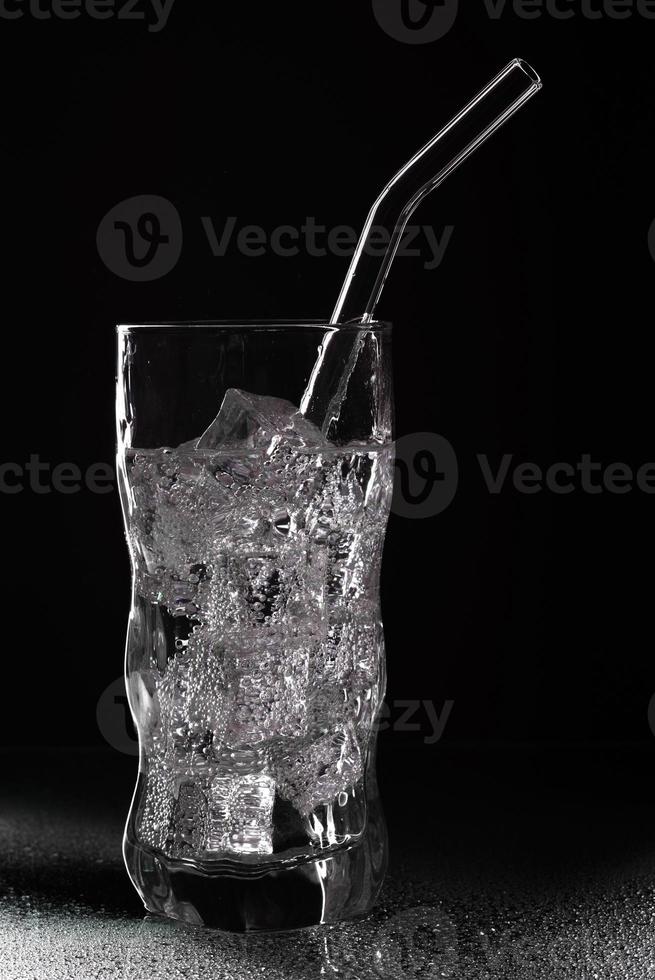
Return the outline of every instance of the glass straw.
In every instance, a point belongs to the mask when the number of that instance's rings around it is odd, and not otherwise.
[[[524,60],[514,59],[414,156],[398,172],[386,186],[370,210],[331,319],[333,325],[365,324],[371,321],[408,221],[422,200],[435,189],[470,155],[541,88],[541,79]],[[320,427],[326,436],[339,415],[349,380],[366,335],[365,330],[350,327],[342,331],[334,329],[325,334],[300,406],[300,412]],[[370,254],[370,238],[382,228],[386,231],[389,245],[383,255]]]

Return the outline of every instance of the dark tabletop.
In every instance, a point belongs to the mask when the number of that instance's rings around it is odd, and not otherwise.
[[[121,856],[122,826],[131,795],[137,761],[108,751],[27,750],[2,753],[3,779],[0,816],[0,977],[4,980],[72,980],[78,978],[218,978],[355,978],[489,980],[581,980],[655,977],[655,839],[654,748],[650,745],[473,745],[442,742],[434,746],[383,737],[379,766],[391,841],[390,869],[380,904],[368,919],[281,935],[240,936],[181,926],[147,916],[126,875]]]

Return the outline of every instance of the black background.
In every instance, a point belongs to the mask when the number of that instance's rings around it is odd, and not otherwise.
[[[393,322],[398,435],[429,430],[449,438],[459,458],[460,484],[453,504],[440,515],[421,521],[392,516],[385,555],[382,598],[388,645],[389,699],[455,700],[445,739],[651,740],[647,711],[655,686],[651,647],[652,497],[641,492],[557,495],[486,492],[475,454],[514,454],[515,462],[577,462],[585,452],[605,466],[621,460],[635,468],[655,458],[652,433],[651,293],[654,269],[647,234],[655,215],[652,146],[655,96],[651,55],[655,23],[636,13],[625,19],[575,17],[523,19],[510,9],[491,20],[481,2],[468,2],[445,37],[426,45],[403,44],[384,33],[367,2],[214,4],[177,0],[165,30],[152,34],[143,21],[0,19],[2,209],[4,461],[24,466],[32,453],[51,464],[113,462],[114,323],[139,320],[329,315],[348,264],[345,258],[242,256],[233,244],[223,259],[212,256],[199,217],[263,226],[299,225],[311,214],[319,224],[361,226],[370,203],[388,177],[505,63],[520,54],[542,74],[545,90],[423,206],[414,221],[455,230],[441,267],[423,270],[426,257],[398,259],[378,312]],[[0,738],[5,744],[102,745],[95,714],[99,695],[121,674],[129,592],[129,565],[116,493],[34,493],[27,480],[19,493],[3,493],[4,718]],[[97,225],[116,203],[139,194],[161,194],[178,208],[184,228],[184,249],[175,270],[150,284],[125,281],[105,267],[96,248]]]

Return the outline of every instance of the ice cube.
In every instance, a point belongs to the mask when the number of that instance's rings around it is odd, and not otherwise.
[[[239,854],[272,854],[272,815],[275,793],[274,779],[264,771],[242,774],[225,769],[214,776],[209,789],[209,808],[205,849],[209,852],[225,852]]]
[[[277,789],[281,797],[290,801],[302,816],[308,816],[316,807],[330,803],[342,792],[346,792],[361,779],[363,772],[363,761],[360,748],[353,732],[349,726],[338,726],[309,743],[299,743],[293,747],[281,746],[275,753],[275,769]]]
[[[309,662],[308,717],[310,730],[325,730],[344,723],[350,724],[365,745],[378,705],[383,679],[380,672],[380,660],[382,645],[381,627],[355,621],[345,604],[338,614],[331,609],[327,637],[317,647]]]
[[[234,509],[234,492],[217,481],[210,467],[187,454],[158,451],[153,458],[135,462],[136,477],[132,488],[133,503],[134,538],[137,542],[137,582],[142,593],[152,601],[164,603],[172,615],[192,614],[194,610],[186,607],[194,602],[194,593],[199,580],[194,568],[208,565],[216,544],[229,538],[230,522]]]
[[[292,526],[286,497],[281,488],[271,488],[251,485],[243,488],[235,495],[234,504],[231,515],[229,537],[225,544],[224,550],[231,553],[275,552],[295,544],[296,535]]]
[[[168,851],[173,857],[187,857],[199,851],[202,847],[207,835],[207,800],[201,787],[192,780],[184,778],[177,780],[177,798],[174,809],[171,839]]]
[[[189,773],[206,768],[213,754],[213,745],[222,742],[226,721],[225,686],[221,647],[210,638],[205,637],[201,629],[192,633],[186,648],[177,652],[176,657],[170,661],[158,686],[158,701],[160,713],[160,741],[166,755],[166,761],[178,773]]]
[[[319,428],[304,418],[291,402],[276,397],[256,395],[230,387],[226,392],[217,416],[196,442],[196,450],[208,450],[225,447],[255,448],[270,451],[280,442],[295,447],[316,447],[326,444]]]
[[[241,635],[247,644],[252,640],[251,631],[270,633],[286,637],[324,635],[326,631],[323,591],[325,572],[320,556],[309,555],[305,552],[291,552],[287,555],[264,554],[218,555],[212,568],[212,577],[205,582],[197,600],[201,608],[202,623],[220,639]]]
[[[264,743],[274,739],[295,738],[305,734],[307,725],[310,644],[299,638],[272,635],[255,639],[244,636],[242,640],[234,639],[234,647],[226,652],[225,666],[228,683],[228,714],[226,740],[231,747]]]

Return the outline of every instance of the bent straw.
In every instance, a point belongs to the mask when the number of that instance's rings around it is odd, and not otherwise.
[[[371,321],[409,218],[424,198],[436,188],[493,133],[538,91],[542,84],[536,72],[522,59],[514,59],[410,160],[398,172],[386,186],[369,212],[330,322],[336,326],[347,325],[345,330],[333,329],[324,335],[315,364],[300,405],[300,412],[320,427],[326,436],[339,415],[350,377],[367,332],[351,325],[364,326]],[[369,247],[372,235],[381,229],[387,232],[389,246],[383,255],[374,255]]]

